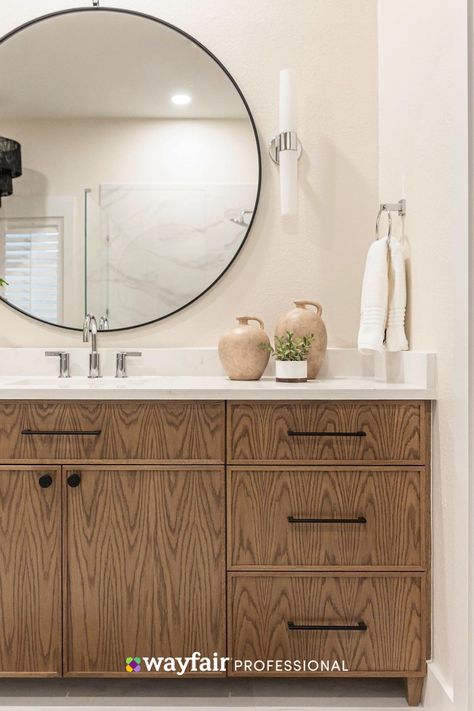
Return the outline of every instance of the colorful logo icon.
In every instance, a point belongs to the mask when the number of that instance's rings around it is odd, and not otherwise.
[[[140,657],[127,657],[125,661],[126,661],[126,666],[125,668],[127,672],[140,672],[141,670],[141,661],[142,661]]]

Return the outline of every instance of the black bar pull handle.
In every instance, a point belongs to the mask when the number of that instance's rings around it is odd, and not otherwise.
[[[101,430],[33,430],[28,428],[22,430],[21,433],[22,435],[31,436],[98,436],[101,434]]]
[[[299,630],[308,631],[356,631],[363,632],[367,630],[368,628],[364,621],[359,621],[357,625],[300,625],[296,624],[292,621],[288,621],[288,630],[293,631],[301,631]]]
[[[306,523],[329,524],[366,524],[367,520],[365,516],[360,516],[356,518],[322,518],[300,517],[295,517],[291,515],[287,517],[288,523],[295,524]]]
[[[362,430],[358,431],[300,431],[288,430],[287,432],[288,436],[293,437],[363,437],[368,436],[366,432]]]

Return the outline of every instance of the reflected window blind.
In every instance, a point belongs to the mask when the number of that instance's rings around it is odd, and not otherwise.
[[[0,221],[0,226],[3,249],[2,270],[1,274],[8,283],[4,290],[5,298],[14,305],[38,318],[54,323],[60,322],[62,318],[62,284],[63,244],[63,218],[47,217],[29,219],[21,218],[5,219]]]

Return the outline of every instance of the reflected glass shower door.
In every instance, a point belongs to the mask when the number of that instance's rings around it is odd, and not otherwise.
[[[107,223],[107,217],[103,212],[100,205],[100,190],[85,189],[85,196],[85,313],[90,313],[95,315],[99,328],[104,331],[110,322],[110,238]]]

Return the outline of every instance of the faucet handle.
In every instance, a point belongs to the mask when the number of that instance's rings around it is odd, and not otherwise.
[[[51,357],[59,357],[60,369],[59,376],[57,377],[64,378],[70,378],[70,353],[63,351],[46,351],[44,356]]]
[[[128,377],[126,369],[126,361],[127,357],[141,357],[143,352],[122,352],[124,351],[116,353],[116,378],[124,378]]]

